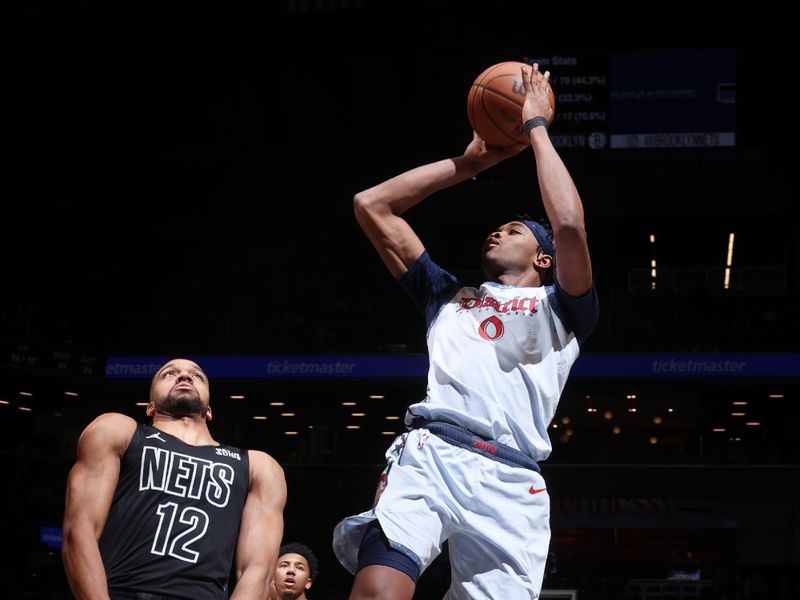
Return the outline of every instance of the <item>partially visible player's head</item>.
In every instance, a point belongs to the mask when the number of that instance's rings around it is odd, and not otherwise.
[[[281,546],[273,579],[274,597],[284,600],[293,600],[304,597],[305,592],[311,588],[313,581],[318,576],[318,561],[312,550],[308,546],[298,543],[288,543]]]
[[[494,229],[484,242],[482,249],[482,267],[487,277],[492,280],[497,280],[503,275],[515,275],[522,274],[530,270],[538,273],[540,285],[548,285],[554,282],[555,250],[549,226],[536,221],[527,216],[523,215]]]
[[[166,414],[174,417],[199,416],[211,420],[210,393],[208,379],[204,371],[193,361],[181,358],[176,358],[165,363],[156,373],[153,378],[150,389],[150,402],[147,407],[147,413],[151,418],[156,414]]]

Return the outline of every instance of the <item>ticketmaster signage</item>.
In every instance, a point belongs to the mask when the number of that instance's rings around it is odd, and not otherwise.
[[[721,354],[600,354],[584,355],[579,358],[572,370],[573,376],[594,377],[616,376],[673,378],[678,377],[750,377],[771,376],[800,377],[800,353],[770,354]]]
[[[316,356],[188,356],[198,363],[211,378],[365,378],[384,377],[389,378],[424,377],[428,364],[426,355],[320,355]],[[107,357],[106,378],[150,378],[164,364],[173,357],[143,356]]]
[[[572,370],[573,377],[650,377],[671,378],[800,376],[800,353],[780,354],[589,354],[580,356]],[[212,378],[337,378],[420,378],[426,376],[428,366],[427,355],[315,355],[309,356],[198,356],[192,357]],[[173,357],[145,356],[112,356],[107,358],[105,373],[107,378],[150,378],[160,366]]]

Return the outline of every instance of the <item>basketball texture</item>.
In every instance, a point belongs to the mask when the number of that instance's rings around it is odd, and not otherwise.
[[[521,66],[529,73],[531,67],[523,62],[507,61],[490,66],[475,79],[469,91],[467,111],[469,121],[472,127],[489,147],[508,147],[513,145],[530,143],[522,129],[522,118],[521,111],[525,98],[525,94],[520,72]],[[548,86],[548,91],[551,108],[555,111],[555,102],[552,88]],[[554,112],[550,116],[551,123]]]

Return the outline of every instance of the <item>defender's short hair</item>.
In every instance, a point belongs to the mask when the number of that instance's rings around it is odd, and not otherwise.
[[[318,560],[311,548],[301,543],[292,542],[281,546],[279,552],[279,557],[289,553],[297,554],[303,556],[307,561],[309,568],[309,575],[312,580],[318,576],[319,568]]]

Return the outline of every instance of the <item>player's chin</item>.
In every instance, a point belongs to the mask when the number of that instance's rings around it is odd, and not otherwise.
[[[185,403],[192,404],[201,402],[199,393],[195,390],[179,390],[171,392],[167,397],[165,401],[173,403]]]
[[[492,279],[498,274],[503,272],[503,270],[498,262],[491,252],[492,248],[490,248],[482,254],[481,261],[481,265],[484,275],[489,278]]]
[[[199,394],[191,395],[175,394],[177,395],[169,395],[165,400],[164,407],[170,414],[197,415],[204,415],[207,411],[207,407],[200,398]]]

